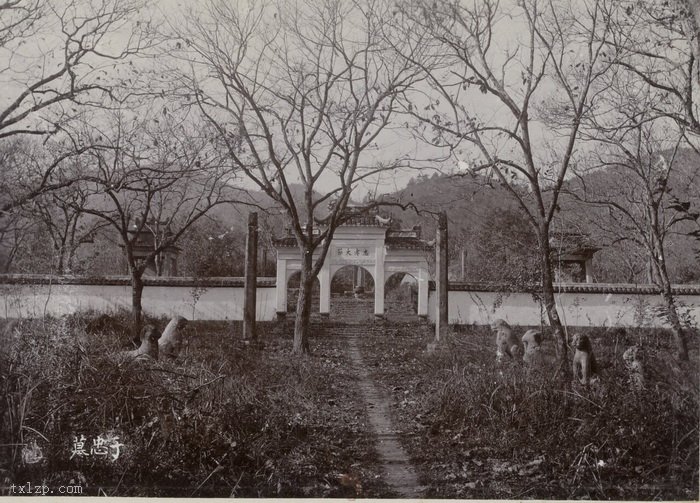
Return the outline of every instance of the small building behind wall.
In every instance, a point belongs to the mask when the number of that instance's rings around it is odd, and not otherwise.
[[[428,317],[428,302],[429,274],[427,256],[433,249],[430,244],[421,239],[419,228],[407,230],[394,230],[389,228],[390,220],[379,215],[367,215],[350,219],[336,230],[323,266],[318,276],[320,287],[319,313],[330,314],[331,282],[335,274],[341,269],[347,266],[362,267],[374,282],[374,316],[384,317],[384,289],[386,280],[394,273],[407,273],[416,278],[418,283],[418,299],[417,314],[422,317]],[[276,295],[278,317],[287,313],[287,286],[290,276],[301,269],[300,251],[295,238],[289,235],[283,238],[274,240],[277,251],[277,274]]]
[[[146,260],[152,253],[159,243],[164,241],[172,236],[172,232],[167,222],[163,221],[156,222],[154,219],[149,220],[140,231],[136,230],[140,227],[140,222],[137,218],[137,220],[128,231],[130,238],[136,237],[133,249],[134,256],[137,262]],[[145,273],[146,276],[177,276],[177,259],[181,249],[175,245],[171,245],[166,247],[159,253],[152,257],[147,261]],[[128,274],[129,272],[125,256],[124,258],[123,274]],[[125,255],[124,245],[120,244],[122,251]]]
[[[561,231],[556,233],[550,240],[550,244],[552,249],[556,255],[555,280],[559,283],[594,283],[594,278],[592,262],[594,254],[601,249],[593,245],[588,235],[583,233]]]

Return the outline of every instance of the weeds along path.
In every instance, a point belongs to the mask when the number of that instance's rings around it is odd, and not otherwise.
[[[687,372],[673,363],[668,334],[637,331],[626,340],[643,340],[646,348],[647,389],[641,394],[629,387],[623,354],[626,342],[602,328],[589,329],[601,364],[600,385],[586,388],[553,380],[548,376],[529,376],[524,365],[495,365],[493,336],[487,327],[467,327],[450,333],[433,352],[426,351],[427,343],[432,342],[435,334],[420,324],[386,324],[369,327],[356,339],[368,377],[389,398],[394,426],[401,431],[399,437],[424,487],[422,497],[439,499],[531,499],[698,500],[698,367],[689,362]],[[698,362],[698,337],[690,338],[691,362]],[[552,358],[555,351],[551,337],[542,344]],[[519,327],[520,334],[529,327]]]
[[[356,334],[351,330],[347,335],[347,349],[353,368],[357,375],[359,390],[366,404],[369,423],[377,439],[376,449],[385,472],[385,481],[397,496],[416,498],[421,496],[422,488],[419,483],[416,472],[410,462],[409,456],[399,442],[399,433],[392,420],[390,412],[391,397],[375,384],[359,349],[358,337],[362,332],[366,332],[366,327],[357,324],[358,329]]]

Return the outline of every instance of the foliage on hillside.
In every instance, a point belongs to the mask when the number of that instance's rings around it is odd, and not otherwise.
[[[404,189],[385,195],[389,199],[415,203],[421,213],[411,210],[403,211],[388,207],[381,212],[394,216],[393,226],[406,228],[421,225],[423,239],[434,239],[437,211],[447,211],[449,230],[450,275],[453,280],[502,282],[518,286],[537,280],[536,240],[529,223],[503,188],[483,177],[459,176],[435,173],[412,178]],[[260,241],[261,275],[274,275],[274,248],[271,237],[284,235],[286,222],[272,206],[269,197],[251,190],[250,198],[258,206],[230,205],[214,209],[206,220],[196,224],[182,239],[178,268],[181,275],[206,276],[242,276],[245,241],[245,217],[249,211],[259,211],[261,224]],[[564,197],[553,229],[553,233],[573,231],[589,234],[593,243],[602,249],[594,256],[595,279],[599,282],[647,282],[648,266],[644,249],[631,238],[621,239],[601,224],[607,217],[604,211]],[[675,283],[700,283],[700,270],[697,266],[697,255],[700,251],[700,241],[690,235],[695,229],[691,220],[679,226],[668,238],[669,269]],[[75,273],[123,274],[122,249],[103,231],[96,232],[94,242],[81,246]],[[41,232],[28,232],[12,270],[18,272],[49,272],[53,257],[48,240],[41,239]],[[700,209],[698,158],[691,152],[682,150],[679,161],[679,182],[672,192],[680,204],[689,203],[689,212]],[[618,183],[619,173],[608,170],[594,172],[583,177],[589,185]],[[464,278],[462,278],[462,255],[465,256]],[[262,264],[263,254],[267,256],[266,266]]]
[[[506,191],[487,178],[435,173],[431,176],[423,175],[410,180],[406,188],[388,196],[413,202],[423,213],[392,211],[399,225],[405,227],[421,224],[424,237],[429,240],[435,236],[435,213],[446,210],[449,224],[450,274],[452,279],[461,279],[461,253],[466,254],[465,281],[500,281],[516,285],[531,278],[537,279],[535,254],[536,240],[530,225]],[[613,232],[606,211],[563,197],[552,228],[552,234],[572,232],[588,234],[592,243],[602,249],[594,256],[594,274],[596,282],[630,282],[647,283],[648,262],[642,245],[635,243],[630,229],[618,228]],[[670,274],[674,283],[700,283],[700,270],[697,266],[697,254],[700,249],[700,242],[690,234],[697,226],[689,220],[678,226],[669,236],[667,244]],[[687,204],[691,211],[700,211],[698,156],[692,151],[684,150],[679,153],[677,161],[678,168],[672,180],[672,195],[682,204]],[[568,182],[572,184],[580,183],[589,186],[618,186],[622,174],[611,169],[588,173]]]
[[[593,240],[601,249],[594,258],[597,281],[604,282],[646,283],[651,280],[651,266],[644,240],[648,239],[635,228],[632,221],[623,217],[621,213],[603,205],[587,204],[579,200],[584,193],[589,199],[603,198],[628,210],[636,223],[643,223],[650,209],[644,207],[643,202],[650,196],[641,182],[630,177],[627,171],[613,168],[593,169],[570,181],[568,191],[561,200],[561,220],[569,225],[578,227],[591,235]],[[681,149],[676,153],[668,185],[658,186],[661,179],[654,181],[652,172],[648,178],[654,195],[663,189],[667,194],[659,210],[661,228],[665,230],[665,252],[671,281],[677,283],[700,283],[700,269],[698,265],[700,242],[692,233],[698,228],[700,208],[700,155],[689,149]],[[664,152],[664,157],[669,158],[674,152]]]
[[[444,175],[436,173],[431,176],[422,175],[410,180],[405,188],[386,197],[414,203],[421,213],[387,209],[394,218],[398,227],[410,228],[416,225],[421,225],[423,238],[427,240],[435,239],[436,214],[441,211],[447,211],[450,276],[453,280],[509,282],[515,285],[526,283],[536,277],[536,238],[524,216],[519,212],[515,203],[503,188],[483,177]],[[465,256],[464,278],[462,278],[462,255]]]

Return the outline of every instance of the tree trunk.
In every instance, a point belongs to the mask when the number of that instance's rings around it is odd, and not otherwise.
[[[689,361],[687,344],[675,303],[675,300],[669,284],[668,286],[664,286],[662,290],[662,297],[666,307],[668,320],[671,326],[671,329],[677,352],[676,356],[679,361]]]
[[[63,235],[58,243],[54,239],[54,249],[56,256],[56,270],[58,274],[65,274],[65,256],[67,236]]]
[[[313,282],[314,278],[311,275],[313,255],[311,251],[305,251],[302,265],[299,292],[297,303],[294,331],[293,349],[293,353],[299,354],[304,353],[309,353],[309,343],[308,338],[309,334],[311,310]]]
[[[658,278],[661,289],[661,293],[666,309],[667,320],[671,326],[672,335],[676,346],[676,358],[680,361],[688,361],[688,354],[687,343],[675,303],[675,299],[672,291],[671,284],[666,267],[662,248],[656,239],[656,256],[659,259],[654,258],[655,271]]]
[[[68,251],[67,254],[67,261],[65,265],[65,269],[64,273],[70,273],[73,271],[75,258],[76,248],[75,246],[71,246]]]
[[[565,333],[558,314],[554,293],[554,279],[548,228],[539,229],[540,248],[542,268],[541,272],[543,299],[550,326],[552,328],[557,350],[557,358],[561,368],[566,369],[568,347],[566,341]]]
[[[58,259],[57,268],[58,274],[66,274],[64,262],[64,254],[63,250],[59,250],[57,251],[58,255]]]
[[[162,277],[163,275],[164,261],[164,253],[157,253],[154,257],[154,264],[155,272],[157,277]]]
[[[663,234],[660,230],[659,215],[659,204],[652,204],[650,208],[651,245],[649,250],[650,254],[650,259],[653,265],[652,269],[657,280],[655,283],[661,288],[661,293],[666,309],[666,314],[667,320],[671,326],[671,330],[676,347],[676,358],[680,361],[688,361],[688,355],[687,344],[675,304],[675,300],[672,291],[671,284],[666,266],[664,243],[664,238]]]
[[[135,340],[139,340],[142,322],[143,313],[142,310],[142,296],[144,285],[141,274],[132,271],[132,334]]]

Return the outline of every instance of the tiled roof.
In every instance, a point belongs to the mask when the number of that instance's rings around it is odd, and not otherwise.
[[[660,294],[660,289],[654,285],[646,284],[582,283],[561,283],[554,285],[555,293],[605,293],[628,294]],[[449,290],[456,291],[509,292],[514,291],[520,292],[529,291],[539,291],[542,289],[537,285],[532,285],[528,287],[519,287],[514,290],[512,285],[496,283],[458,282],[451,281],[449,285]],[[673,285],[672,290],[675,295],[696,295],[700,294],[700,285],[696,284],[690,285]]]
[[[385,241],[385,245],[390,249],[408,249],[431,250],[435,247],[433,244],[418,238],[415,230],[399,231],[387,230]],[[297,242],[295,236],[286,236],[279,238],[273,238],[273,244],[279,248],[293,248],[297,247]]]
[[[43,285],[130,285],[130,276],[56,276],[41,274],[5,274],[0,276],[0,285],[10,285],[14,284],[23,285],[32,284]],[[661,293],[656,286],[647,284],[572,283],[554,285],[555,293],[603,293],[626,294],[656,294]],[[215,287],[244,287],[244,277],[216,277],[204,278],[182,277],[162,277],[144,276],[144,282],[146,286],[182,286]],[[516,292],[537,291],[541,288],[534,284],[529,288],[520,288],[513,290],[513,285],[494,283],[477,283],[449,281],[449,291],[498,292]],[[672,290],[675,295],[700,295],[700,284],[690,284],[686,285],[673,285]],[[257,286],[270,288],[276,286],[276,277],[257,277]],[[429,284],[431,290],[435,288],[435,282],[431,280]]]
[[[554,251],[557,252],[572,254],[592,254],[601,249],[592,242],[589,235],[577,232],[553,231],[550,240],[550,244]]]
[[[385,245],[390,249],[407,249],[430,250],[434,249],[434,245],[423,240],[413,237],[390,237],[385,238]]]
[[[274,245],[279,248],[293,248],[297,247],[297,242],[295,236],[286,236],[281,238],[273,238],[272,240]]]
[[[4,284],[87,285],[131,285],[131,280],[129,276],[56,276],[40,274],[9,274],[0,276],[0,285]],[[165,276],[161,277],[143,276],[144,286],[181,286],[204,287],[244,287],[244,277],[214,277],[204,278]],[[257,287],[276,287],[276,277],[257,277]]]
[[[382,223],[377,219],[375,215],[369,216],[364,215],[362,216],[354,216],[349,218],[343,222],[342,226],[358,226],[381,227],[387,227],[390,222]]]

